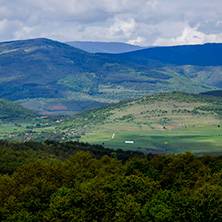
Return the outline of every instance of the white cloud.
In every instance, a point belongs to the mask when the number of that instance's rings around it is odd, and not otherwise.
[[[153,45],[167,45],[165,46],[174,45],[178,45],[197,44],[201,44],[209,42],[215,42],[217,43],[222,42],[222,33],[218,35],[214,34],[205,34],[202,32],[198,31],[198,26],[194,27],[186,26],[183,31],[181,36],[174,38],[168,38],[170,39],[164,38],[159,38],[155,41]]]
[[[145,38],[141,37],[137,37],[138,38],[130,40],[126,43],[130,44],[135,45],[143,45],[145,41]]]
[[[7,19],[4,19],[0,21],[0,36],[2,37],[3,41],[6,40],[4,41],[10,40],[14,38],[14,33],[15,31],[20,29],[22,26],[22,25],[19,21],[15,20],[11,21]]]
[[[136,27],[136,23],[135,23],[134,19],[129,19],[125,21],[123,20],[118,19],[120,18],[116,18],[114,24],[109,28],[109,32],[111,36],[120,35],[127,36],[125,37],[130,37],[132,33],[132,31],[133,33]]]
[[[221,41],[222,25],[222,18],[221,14],[222,0],[197,0],[193,1],[181,0],[139,0],[135,1],[129,0],[64,0],[0,0],[0,41],[16,39],[23,39],[39,37],[44,37],[56,39],[62,41],[80,40],[105,41],[120,41],[143,45],[188,44],[203,43],[207,41]]]
[[[5,31],[5,30],[8,25],[8,20],[6,19],[2,19],[4,20],[0,21],[0,31],[1,33]]]
[[[32,27],[23,26],[23,27],[15,32],[14,35],[16,39],[20,39],[31,38],[33,37],[33,32],[36,30],[34,29],[36,28]]]

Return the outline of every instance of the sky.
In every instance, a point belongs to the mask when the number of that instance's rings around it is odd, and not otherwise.
[[[144,46],[153,46],[195,44],[201,44],[209,42],[222,42],[222,0],[0,0],[0,42],[43,37],[64,42],[71,41],[92,41],[115,42],[122,42]]]

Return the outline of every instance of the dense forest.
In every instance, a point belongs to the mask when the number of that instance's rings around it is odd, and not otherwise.
[[[208,221],[221,221],[222,215],[222,155],[204,155],[196,156],[191,153],[179,154],[155,155],[138,152],[105,149],[101,146],[75,142],[63,142],[45,141],[45,143],[27,142],[23,143],[0,141],[1,158],[0,193],[0,221],[92,221]]]

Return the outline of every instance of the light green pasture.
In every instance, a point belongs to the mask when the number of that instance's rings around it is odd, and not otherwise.
[[[86,135],[82,136],[81,141],[86,142],[93,144],[100,144],[110,148],[128,150],[138,150],[148,152],[152,149],[160,150],[169,153],[173,152],[178,153],[183,153],[189,151],[195,153],[215,153],[222,152],[222,126],[221,128],[216,125],[212,126],[206,126],[208,127],[197,126],[186,128],[180,128],[176,130],[170,131],[125,131],[109,132],[87,133]],[[125,141],[133,141],[133,144],[125,143]]]

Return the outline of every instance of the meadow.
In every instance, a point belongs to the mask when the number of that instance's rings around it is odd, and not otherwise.
[[[81,137],[80,141],[85,142],[92,144],[98,144],[103,145],[107,147],[115,149],[132,150],[137,150],[145,152],[164,153],[184,153],[188,151],[196,154],[207,153],[218,153],[222,152],[222,129],[216,125],[210,126],[201,126],[185,127],[179,128],[175,130],[157,131],[117,131],[112,133],[100,132],[92,133],[88,133]],[[125,141],[133,141],[133,143],[125,143]],[[115,135],[113,139],[113,134]]]

